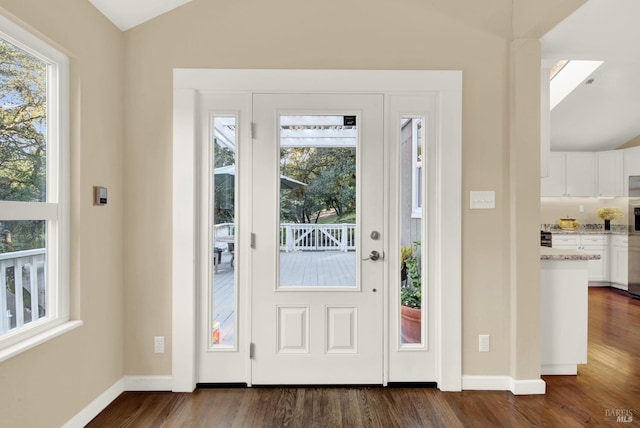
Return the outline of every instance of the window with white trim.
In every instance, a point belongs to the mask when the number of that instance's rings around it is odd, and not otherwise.
[[[4,17],[0,17],[0,360],[17,353],[14,348],[22,346],[29,338],[29,347],[53,330],[57,330],[69,320],[69,215],[68,58],[60,52]]]

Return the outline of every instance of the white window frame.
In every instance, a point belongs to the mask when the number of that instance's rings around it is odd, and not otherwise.
[[[0,37],[45,62],[48,66],[47,77],[47,202],[26,202],[0,201],[0,220],[45,220],[47,224],[45,281],[47,301],[47,313],[44,317],[0,336],[0,362],[82,325],[82,321],[70,321],[69,249],[70,233],[70,205],[69,201],[70,185],[69,100],[69,60],[67,56],[5,17],[0,15]]]
[[[418,121],[421,121],[423,128],[425,124],[425,117],[411,117],[411,132],[412,170],[412,207],[411,218],[422,218],[422,201],[423,199],[421,181],[421,173],[424,172],[424,159],[418,158],[418,147],[421,143],[419,138]],[[425,147],[423,146],[421,151],[424,158],[425,151]],[[424,129],[422,131],[424,135]]]

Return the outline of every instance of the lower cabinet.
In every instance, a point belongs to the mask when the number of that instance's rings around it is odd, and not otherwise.
[[[609,248],[608,235],[600,234],[552,234],[552,246],[556,248],[573,249],[581,250],[592,253],[599,254],[601,258],[598,260],[588,260],[588,278],[589,282],[606,282],[610,281],[610,275]]]
[[[606,245],[583,245],[582,249],[587,252],[598,254],[602,257],[598,260],[588,260],[589,270],[588,276],[589,281],[605,282],[609,282],[609,252]]]
[[[552,247],[559,248],[581,250],[592,253],[600,254],[601,260],[588,260],[588,279],[591,283],[602,282],[610,282],[612,287],[628,290],[628,237],[624,235],[582,234],[552,234]]]
[[[614,287],[625,290],[628,290],[628,237],[623,235],[611,235],[610,256],[610,279],[612,287]]]

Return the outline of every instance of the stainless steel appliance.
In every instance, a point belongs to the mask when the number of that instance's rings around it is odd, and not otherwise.
[[[629,208],[628,217],[629,221],[628,260],[628,291],[631,296],[640,300],[640,176],[629,176]]]

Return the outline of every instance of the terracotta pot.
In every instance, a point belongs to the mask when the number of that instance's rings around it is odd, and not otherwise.
[[[402,343],[421,343],[421,309],[417,309],[402,305],[401,308],[401,331]]]

